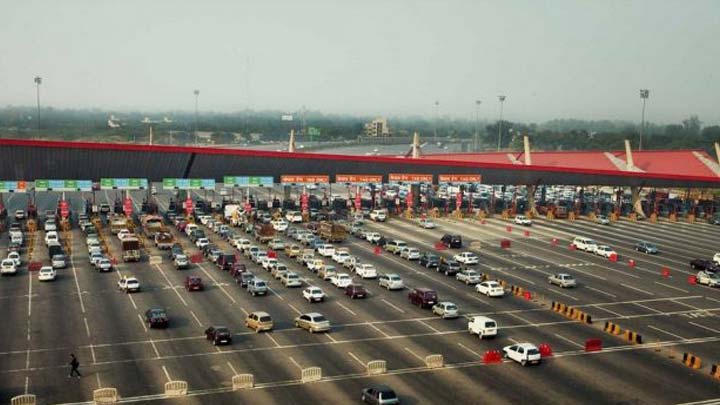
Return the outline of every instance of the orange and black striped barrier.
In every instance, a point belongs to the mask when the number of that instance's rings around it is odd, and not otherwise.
[[[523,295],[524,291],[524,289],[523,288],[518,286],[513,285],[512,284],[511,289],[512,294],[518,296]]]
[[[589,314],[582,312],[581,311],[576,319],[584,323],[591,324],[592,324],[592,318]]]
[[[624,338],[631,343],[642,344],[642,336],[637,333],[632,331],[626,330],[624,333]]]
[[[720,379],[720,364],[716,363],[711,366],[711,376],[716,378],[719,379]]]
[[[621,327],[618,325],[611,322],[606,321],[605,323],[604,330],[606,332],[615,335],[619,335],[622,331]]]
[[[688,353],[683,353],[683,363],[688,367],[695,369],[700,369],[702,365],[702,363],[701,358],[692,354]]]

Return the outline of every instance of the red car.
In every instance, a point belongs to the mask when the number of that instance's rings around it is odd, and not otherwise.
[[[345,294],[351,298],[353,299],[356,298],[365,298],[367,295],[367,291],[363,285],[359,284],[349,284],[345,289]]]
[[[230,271],[231,276],[235,277],[235,276],[239,274],[247,271],[246,264],[242,263],[235,262],[232,267]]]
[[[200,277],[194,276],[187,276],[185,282],[185,288],[189,291],[200,291],[204,289],[204,286]]]

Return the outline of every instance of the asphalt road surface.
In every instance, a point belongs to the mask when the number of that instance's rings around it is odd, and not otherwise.
[[[72,260],[54,282],[38,282],[36,273],[28,271],[28,251],[24,249],[19,274],[0,278],[0,302],[5,327],[0,330],[0,404],[21,393],[36,394],[39,403],[75,403],[92,401],[95,389],[114,386],[124,402],[159,402],[206,403],[252,401],[271,403],[358,403],[361,389],[374,381],[391,385],[405,404],[448,403],[622,403],[667,404],[709,401],[720,398],[720,380],[709,375],[711,365],[720,361],[720,290],[688,283],[690,259],[712,257],[720,241],[716,228],[706,224],[618,222],[605,227],[584,221],[538,221],[526,229],[500,219],[486,221],[437,219],[438,228],[426,231],[410,220],[394,218],[384,223],[367,223],[365,227],[429,251],[444,233],[459,233],[481,258],[477,271],[507,282],[508,295],[490,299],[454,279],[386,252],[376,254],[372,245],[351,235],[342,245],[364,261],[375,265],[381,273],[399,273],[407,289],[393,292],[379,287],[376,280],[361,280],[371,294],[367,299],[352,299],[281,253],[278,258],[301,275],[304,284],[322,287],[329,299],[312,305],[302,298],[302,288],[285,288],[261,267],[242,258],[252,272],[270,282],[269,296],[252,297],[227,274],[206,260],[186,270],[175,270],[165,253],[146,243],[143,262],[126,264],[120,260],[112,273],[97,273],[89,263],[84,235],[77,227],[71,231]],[[518,342],[547,344],[553,352],[539,366],[523,367],[507,360],[499,364],[484,364],[484,353]],[[461,317],[446,321],[407,302],[408,288],[433,287],[443,299],[459,305]],[[617,262],[567,248],[571,240],[580,234],[610,245],[621,255]],[[293,318],[304,312],[320,312],[333,323],[331,332],[312,334],[294,327]],[[500,328],[497,338],[481,340],[467,332],[467,317],[482,314],[497,320]],[[262,310],[270,313],[276,325],[272,332],[256,333],[244,327],[246,313]],[[149,329],[142,317],[146,309],[159,306],[167,309],[171,321],[169,329]],[[213,346],[202,334],[208,325],[226,325],[233,333],[233,345]],[[572,320],[550,309],[552,300],[576,307],[592,316],[592,325]],[[643,344],[634,344],[603,331],[606,320],[642,335]],[[576,289],[563,289],[547,284],[548,275],[559,272],[571,273],[580,283]],[[178,380],[188,382],[188,395],[180,399],[165,399],[165,383]],[[128,295],[117,289],[117,281],[128,274],[140,279],[142,291]],[[651,256],[638,253],[631,248],[638,239],[658,243],[662,253]],[[246,372],[254,375],[255,388],[233,391],[232,377]],[[36,233],[32,261],[48,262],[42,231]],[[56,207],[58,192],[36,194],[39,212]],[[206,290],[188,293],[183,284],[188,274],[202,277]],[[28,204],[25,194],[4,195],[9,213]],[[300,372],[310,367],[321,367],[322,380],[303,384]],[[388,372],[368,377],[367,362],[385,359]],[[68,379],[70,352],[78,356],[82,378]],[[701,369],[691,369],[681,363],[685,351],[703,359]],[[113,258],[120,256],[120,241],[103,228]],[[425,360],[431,354],[442,354],[445,366],[428,369]],[[585,352],[585,341],[600,337],[603,351]],[[171,229],[189,253],[199,252],[187,237]],[[512,284],[531,292],[531,299],[508,293]],[[210,238],[227,252],[235,249],[207,229]],[[81,193],[66,194],[73,208],[81,207]],[[96,192],[97,202],[114,200],[115,192]],[[6,232],[0,236],[0,255],[6,255],[9,240]],[[157,196],[161,209],[166,209],[170,194],[163,191]],[[137,211],[143,194],[135,191],[132,195]],[[149,265],[149,256],[162,256],[162,263]],[[436,253],[449,258],[460,251],[444,250]],[[500,248],[502,238],[511,241],[510,249]]]

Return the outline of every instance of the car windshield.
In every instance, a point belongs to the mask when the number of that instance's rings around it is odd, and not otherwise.
[[[261,316],[259,319],[260,322],[269,322],[271,321],[271,317],[269,316]]]
[[[536,355],[540,354],[539,350],[534,348],[530,349],[528,349],[527,352],[528,355]]]
[[[215,329],[216,333],[221,334],[228,334],[229,332],[227,328],[221,327]]]
[[[396,393],[395,395],[394,391],[389,390],[387,391],[381,391],[380,394],[382,399],[385,400],[392,399],[396,398]]]
[[[389,280],[397,281],[401,279],[400,278],[399,276],[389,276],[389,278],[388,276]]]
[[[456,306],[452,304],[450,305],[446,305],[446,310],[457,310],[457,306]]]
[[[265,285],[265,282],[257,282],[255,283],[256,287],[265,287],[266,283]]]
[[[326,318],[324,316],[320,315],[321,316],[317,316],[313,317],[313,321],[316,322],[322,322],[326,321]]]
[[[496,323],[493,321],[489,321],[485,323],[485,327],[492,328],[492,327],[496,327]]]

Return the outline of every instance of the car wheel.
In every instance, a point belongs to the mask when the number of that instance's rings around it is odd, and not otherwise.
[[[522,359],[520,363],[524,368],[527,364],[527,361],[523,359],[523,361]]]

